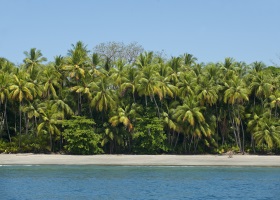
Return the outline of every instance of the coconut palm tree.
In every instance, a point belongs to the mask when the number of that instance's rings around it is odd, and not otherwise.
[[[180,74],[179,78],[179,82],[177,84],[179,97],[183,100],[184,98],[188,96],[192,96],[194,94],[196,85],[197,85],[197,80],[195,74],[194,76],[194,72],[184,72]]]
[[[136,77],[137,81],[136,87],[137,91],[140,96],[145,96],[145,103],[147,108],[147,97],[150,97],[151,101],[153,101],[154,102],[157,109],[158,118],[159,116],[160,118],[160,113],[159,108],[157,102],[155,98],[155,94],[158,95],[159,99],[161,100],[163,96],[161,88],[162,82],[161,84],[160,77],[157,71],[156,72],[152,66],[145,66],[141,71]]]
[[[123,83],[128,82],[128,79],[126,77],[126,73],[125,69],[126,69],[125,61],[123,60],[117,60],[115,64],[115,67],[113,68],[111,68],[110,72],[111,76],[110,78],[115,81],[113,81],[113,82],[115,86],[115,87],[119,88],[122,84]]]
[[[13,63],[12,63],[8,60],[4,58],[0,57],[0,70],[3,72],[10,74],[16,71],[14,70],[16,69]]]
[[[10,74],[6,73],[2,71],[0,71],[0,105],[1,111],[3,110],[3,114],[2,112],[3,118],[3,128],[6,124],[7,134],[9,138],[10,143],[11,141],[11,140],[8,123],[7,114],[7,105],[9,96],[9,92],[10,78]],[[4,106],[4,110],[3,108],[2,110],[2,106]]]
[[[126,93],[127,91],[131,91],[132,96],[133,98],[133,102],[136,103],[135,95],[136,87],[136,78],[138,74],[138,70],[135,68],[131,66],[128,66],[125,70],[125,78],[126,76],[125,82],[122,83],[120,87],[121,97],[123,97]]]
[[[191,54],[185,53],[183,56],[183,61],[185,66],[189,66],[190,67],[196,63],[197,59],[196,57],[195,57]]]
[[[144,67],[152,64],[154,53],[152,52],[143,52],[145,53],[141,53],[138,57],[135,62],[135,65],[140,69]]]
[[[108,111],[110,109],[114,108],[116,104],[116,98],[117,100],[116,92],[113,88],[111,83],[109,77],[105,76],[101,76],[96,82],[97,87],[96,89],[93,93],[93,97],[90,105],[98,111],[100,112],[104,111]]]
[[[75,85],[79,85],[79,82],[85,77],[88,72],[88,68],[92,65],[90,63],[90,59],[88,56],[89,50],[88,52],[87,47],[83,42],[79,41],[75,44],[76,45],[72,44],[72,48],[68,52],[68,57],[66,60],[67,65],[63,67],[65,71],[68,71],[70,79],[73,80],[73,84]],[[77,97],[78,115],[82,114],[81,113],[82,101],[81,95],[82,94],[78,93]]]
[[[113,111],[112,117],[110,117],[109,121],[111,124],[111,125],[115,127],[119,125],[119,124],[123,124],[130,133],[132,131],[134,126],[133,125],[134,121],[135,121],[140,117],[138,113],[141,109],[141,107],[135,103],[134,103],[130,105],[125,105],[123,102],[118,108]]]
[[[49,105],[48,102],[45,108],[44,107],[39,109],[40,117],[41,120],[39,124],[38,125],[37,130],[39,134],[43,133],[45,134],[49,134],[50,140],[50,151],[53,151],[53,136],[55,136],[55,134],[59,135],[60,133],[58,126],[57,118],[62,118],[62,114],[58,112],[51,109],[51,105]]]
[[[262,70],[254,75],[249,86],[251,90],[254,95],[254,105],[255,103],[255,97],[261,100],[261,104],[264,106],[264,100],[269,97],[272,93],[274,88],[274,86],[271,82],[272,78],[269,74],[265,74]]]
[[[22,112],[25,114],[26,118],[26,123],[25,127],[26,133],[27,134],[29,130],[29,124],[30,120],[32,120],[31,123],[32,126],[37,128],[38,123],[37,122],[40,115],[39,110],[38,112],[39,107],[38,109],[39,100],[37,98],[35,101],[31,103],[30,101],[26,102],[28,103],[22,106]],[[37,133],[37,130],[33,130],[36,132]],[[39,134],[35,134],[37,135]]]
[[[256,142],[257,145],[261,145],[263,144],[267,145],[267,147],[271,149],[272,148],[280,145],[280,130],[279,119],[278,121],[269,119],[264,119],[264,120],[260,122],[260,126],[258,130],[254,133],[254,138]]]
[[[9,85],[10,97],[11,99],[19,102],[19,118],[20,116],[19,125],[19,133],[20,137],[19,142],[19,149],[20,147],[21,140],[22,122],[22,108],[21,108],[24,101],[29,100],[33,100],[34,89],[34,85],[31,81],[30,83],[26,77],[28,77],[28,75],[22,71],[18,71],[20,72],[16,75],[14,74],[12,77],[12,82],[10,86]]]
[[[53,140],[54,136],[60,135],[60,144],[61,142],[62,137],[61,133],[60,128],[59,128],[63,120],[67,118],[68,116],[69,118],[74,114],[70,106],[63,101],[59,99],[57,100],[49,100],[42,103],[38,105],[38,111],[40,115],[39,117],[40,121],[37,127],[37,130],[39,134],[43,133],[44,134],[49,134],[50,142],[50,151],[54,151],[53,144]]]
[[[29,73],[31,78],[34,79],[37,75],[38,71],[38,67],[44,62],[48,60],[43,56],[43,55],[40,50],[38,50],[35,48],[31,48],[29,52],[27,51],[24,52],[24,53],[26,57],[23,61],[24,63],[24,69]]]
[[[224,93],[224,102],[232,106],[232,111],[229,111],[229,112],[231,119],[232,126],[235,127],[234,132],[237,144],[239,147],[241,152],[244,153],[244,145],[245,137],[243,128],[242,115],[241,111],[245,108],[242,106],[244,102],[249,101],[249,94],[250,92],[242,79],[241,80],[237,75],[233,76],[231,80],[227,81],[229,82],[224,84],[226,89]],[[240,127],[242,132],[243,136],[242,144],[241,145],[240,134]]]
[[[199,105],[197,100],[193,97],[186,97],[184,101],[183,105],[178,106],[175,110],[173,117],[175,118],[177,122],[183,125],[186,129],[185,128],[184,142],[186,142],[186,137],[187,135],[191,136],[191,138],[189,146],[189,150],[190,150],[191,144],[194,143],[194,150],[196,150],[198,142],[203,136],[207,138],[211,136],[211,131],[208,125],[202,112],[206,108]]]
[[[278,113],[278,109],[280,106],[280,91],[276,90],[278,91],[274,91],[274,94],[270,95],[270,97],[269,97],[271,101],[270,104],[273,109],[274,107],[274,117],[278,118],[279,117]]]
[[[61,86],[61,80],[60,82],[61,74],[52,66],[47,66],[43,71],[41,77],[41,82],[43,83],[43,87],[44,97],[51,99],[51,95],[54,99],[57,99],[58,98],[57,91]]]
[[[201,75],[200,77],[200,81],[197,85],[195,89],[195,93],[197,94],[197,100],[203,105],[207,104],[211,106],[217,103],[219,90],[220,88],[218,84],[217,86],[213,80],[209,80],[205,77]]]

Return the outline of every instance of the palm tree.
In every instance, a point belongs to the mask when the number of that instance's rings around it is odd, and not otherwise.
[[[184,65],[189,66],[190,67],[196,63],[197,59],[196,57],[195,57],[191,54],[185,53],[183,56]]]
[[[88,72],[87,68],[89,68],[90,64],[88,54],[87,46],[82,43],[84,42],[79,41],[75,44],[77,45],[72,44],[72,49],[69,50],[68,53],[67,65],[64,68],[64,70],[69,72],[69,78],[75,80],[73,84],[78,85],[80,81],[84,78],[85,78],[87,72]],[[78,93],[77,100],[78,111],[78,115],[82,114],[81,113],[82,101],[81,95],[82,94]]]
[[[44,57],[43,56],[40,50],[38,50],[35,48],[31,48],[29,52],[27,51],[24,52],[24,53],[26,57],[23,61],[24,63],[24,67],[28,73],[29,73],[31,78],[34,79],[36,76],[38,72],[38,71],[37,67],[41,65],[41,63],[46,61],[48,60]]]
[[[52,66],[47,66],[43,71],[41,78],[41,80],[43,84],[44,97],[46,97],[49,99],[51,99],[51,94],[55,100],[56,99],[58,98],[57,91],[61,86],[60,81],[61,74]]]
[[[3,72],[10,74],[14,72],[15,71],[15,67],[14,64],[7,60],[7,59],[0,57],[0,70]]]
[[[57,117],[62,113],[57,113],[57,111],[52,110],[48,104],[45,109],[42,108],[39,110],[40,114],[41,121],[37,127],[38,133],[44,133],[49,134],[50,138],[50,151],[53,151],[53,141],[52,137],[56,134],[59,135],[60,133],[58,126]]]
[[[111,68],[110,72],[111,76],[111,79],[115,81],[113,82],[118,89],[122,84],[123,83],[127,82],[129,80],[126,77],[126,72],[125,70],[126,68],[124,60],[117,60],[116,64],[114,68]]]
[[[7,132],[9,139],[10,143],[11,141],[11,139],[9,129],[7,117],[7,104],[9,96],[10,75],[9,74],[2,71],[0,71],[0,109],[4,104],[3,121],[3,126],[6,125]]]
[[[210,137],[211,133],[211,131],[208,125],[202,112],[202,111],[206,108],[199,105],[197,100],[193,97],[186,97],[184,101],[183,105],[178,106],[175,110],[173,117],[175,118],[177,122],[181,124],[186,128],[185,131],[186,133],[184,136],[184,144],[186,141],[186,134],[189,135],[191,136],[191,138],[189,146],[189,152],[190,150],[191,144],[194,143],[194,150],[196,150],[198,142],[202,137],[202,136],[206,137]]]
[[[264,106],[264,99],[269,97],[271,95],[275,85],[271,84],[272,77],[271,76],[266,74],[262,71],[261,71],[254,75],[249,86],[252,91],[252,92],[254,95],[254,105],[255,103],[255,97],[259,98],[260,99],[263,106]]]
[[[278,109],[280,106],[280,91],[276,90],[278,91],[273,92],[275,93],[271,95],[270,96],[271,104],[270,102],[271,107],[275,109],[274,117],[278,118],[278,114],[276,113],[278,113]]]
[[[183,100],[184,98],[188,96],[192,96],[194,93],[197,82],[194,73],[190,72],[192,73],[186,72],[184,72],[180,74],[179,78],[179,82],[177,84],[179,97]]]
[[[115,111],[114,110],[112,116],[109,120],[112,126],[116,127],[117,126],[120,124],[123,124],[130,133],[133,129],[133,123],[139,116],[138,111],[141,110],[141,107],[135,103],[134,103],[130,105],[125,105],[123,102],[121,107],[120,105]]]
[[[91,101],[91,106],[95,108],[98,111],[103,112],[101,111],[106,111],[115,107],[116,103],[116,96],[115,91],[112,87],[109,77],[105,76],[101,76],[96,82],[97,87],[94,93],[93,92],[93,97]]]
[[[138,73],[137,69],[131,66],[128,66],[125,71],[125,78],[126,76],[125,82],[122,83],[120,87],[121,97],[130,89],[130,90],[132,94],[134,104],[136,101],[135,97],[136,83],[136,78]]]
[[[266,144],[268,148],[272,148],[280,145],[280,129],[279,120],[277,121],[272,120],[268,119],[262,120],[259,128],[254,134],[254,137],[257,145],[259,145]]]
[[[37,127],[38,134],[39,133],[44,133],[49,134],[50,140],[50,151],[54,151],[53,144],[53,136],[60,135],[60,143],[61,145],[62,136],[59,127],[61,124],[62,120],[64,120],[68,115],[69,119],[74,114],[72,110],[68,104],[61,100],[49,100],[45,102],[38,105],[38,111],[40,115],[40,122]]]
[[[149,96],[152,101],[154,101],[155,105],[157,109],[158,117],[160,117],[160,113],[159,108],[157,102],[155,98],[155,94],[157,94],[160,100],[161,100],[163,96],[161,88],[161,84],[160,77],[157,71],[156,72],[152,66],[147,66],[142,69],[141,73],[139,73],[137,77],[136,76],[137,82],[136,87],[137,91],[140,96],[144,95],[145,97],[145,102],[147,107],[147,97]]]
[[[180,74],[182,71],[182,59],[179,57],[171,57],[171,58],[167,63],[168,66],[170,67],[171,71],[168,77],[169,81],[174,85],[176,85],[178,82],[178,78]]]
[[[27,104],[22,106],[22,112],[25,113],[26,119],[27,117],[26,121],[26,125],[25,126],[26,130],[26,134],[28,133],[29,127],[29,122],[31,118],[32,120],[32,126],[37,128],[37,119],[39,118],[40,114],[38,110],[38,98],[37,101],[31,102],[33,103],[29,102]],[[36,135],[38,135],[37,133]]]
[[[195,92],[197,95],[198,102],[199,100],[202,106],[203,105],[207,104],[211,106],[217,103],[219,90],[220,88],[218,84],[217,86],[213,80],[209,80],[205,77],[201,75],[200,77],[200,81],[197,85],[195,89]]]
[[[154,70],[158,71],[159,76],[160,90],[161,88],[163,98],[167,97],[168,96],[172,98],[176,97],[176,96],[178,92],[178,88],[174,85],[171,82],[169,77],[172,72],[172,68],[168,65],[162,61],[153,67],[156,69]]]
[[[19,118],[20,116],[19,125],[19,133],[20,137],[19,142],[19,147],[20,149],[21,138],[22,120],[22,104],[24,100],[33,100],[34,86],[34,84],[23,78],[28,76],[27,75],[27,74],[21,71],[17,74],[19,75],[13,75],[12,78],[12,83],[9,87],[10,93],[10,98],[15,101],[18,101],[19,103]]]
[[[136,63],[136,66],[140,69],[151,64],[152,64],[153,58],[153,54],[154,56],[153,52],[143,52],[145,53],[141,53],[136,60],[135,65]]]
[[[229,80],[227,84],[226,82],[225,85],[226,89],[224,93],[224,102],[227,103],[232,106],[232,111],[229,111],[231,119],[232,126],[235,127],[234,129],[235,139],[236,137],[236,142],[239,147],[241,152],[244,153],[244,145],[245,137],[243,128],[242,115],[241,110],[243,110],[242,104],[246,101],[249,101],[249,92],[250,92],[244,82],[237,76],[233,76],[231,80]],[[240,134],[240,126],[243,136],[243,140],[241,145]]]

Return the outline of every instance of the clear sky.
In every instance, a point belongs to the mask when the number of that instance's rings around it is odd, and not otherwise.
[[[44,56],[51,62],[56,55],[66,55],[72,44],[80,40],[87,44],[89,50],[99,43],[111,41],[128,43],[136,41],[147,50],[159,51],[163,50],[169,56],[178,56],[184,53],[190,53],[197,57],[199,62],[218,62],[223,61],[225,57],[231,57],[238,61],[244,61],[249,64],[255,61],[262,61],[268,65],[272,65],[272,61],[280,64],[280,0],[274,0],[0,0],[0,57],[4,57],[17,64],[21,63],[24,58],[23,52],[29,50],[34,47],[41,50]]]

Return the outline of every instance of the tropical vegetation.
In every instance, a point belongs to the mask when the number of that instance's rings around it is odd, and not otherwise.
[[[26,57],[21,64],[16,65],[5,58],[0,58],[0,152],[7,153],[27,152],[40,153],[97,154],[103,153],[146,154],[183,154],[224,153],[231,150],[239,153],[280,154],[280,69],[275,66],[269,66],[257,61],[249,64],[229,58],[217,63],[199,63],[193,55],[186,53],[177,57],[168,58],[161,53],[144,51],[140,44],[134,43],[127,45],[115,42],[103,43],[96,46],[91,52],[83,42],[79,41],[72,45],[65,56],[56,56],[53,61],[48,62],[39,49],[33,48],[23,53]]]

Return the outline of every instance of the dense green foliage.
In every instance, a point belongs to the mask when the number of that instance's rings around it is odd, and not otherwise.
[[[126,46],[119,43],[103,43],[95,47],[92,54],[82,42],[77,42],[68,52],[66,56],[56,56],[52,62],[47,63],[41,52],[34,48],[25,53],[26,57],[20,65],[16,66],[5,58],[0,58],[0,152],[62,152],[74,154],[122,153],[153,154],[170,153],[174,154],[207,153],[223,153],[229,150],[245,153],[279,153],[280,147],[280,69],[273,66],[266,67],[263,63],[259,62],[248,64],[228,58],[223,62],[215,63],[197,63],[194,56],[187,54],[177,57],[166,58],[159,54],[151,52],[144,52],[142,47],[134,43]]]

